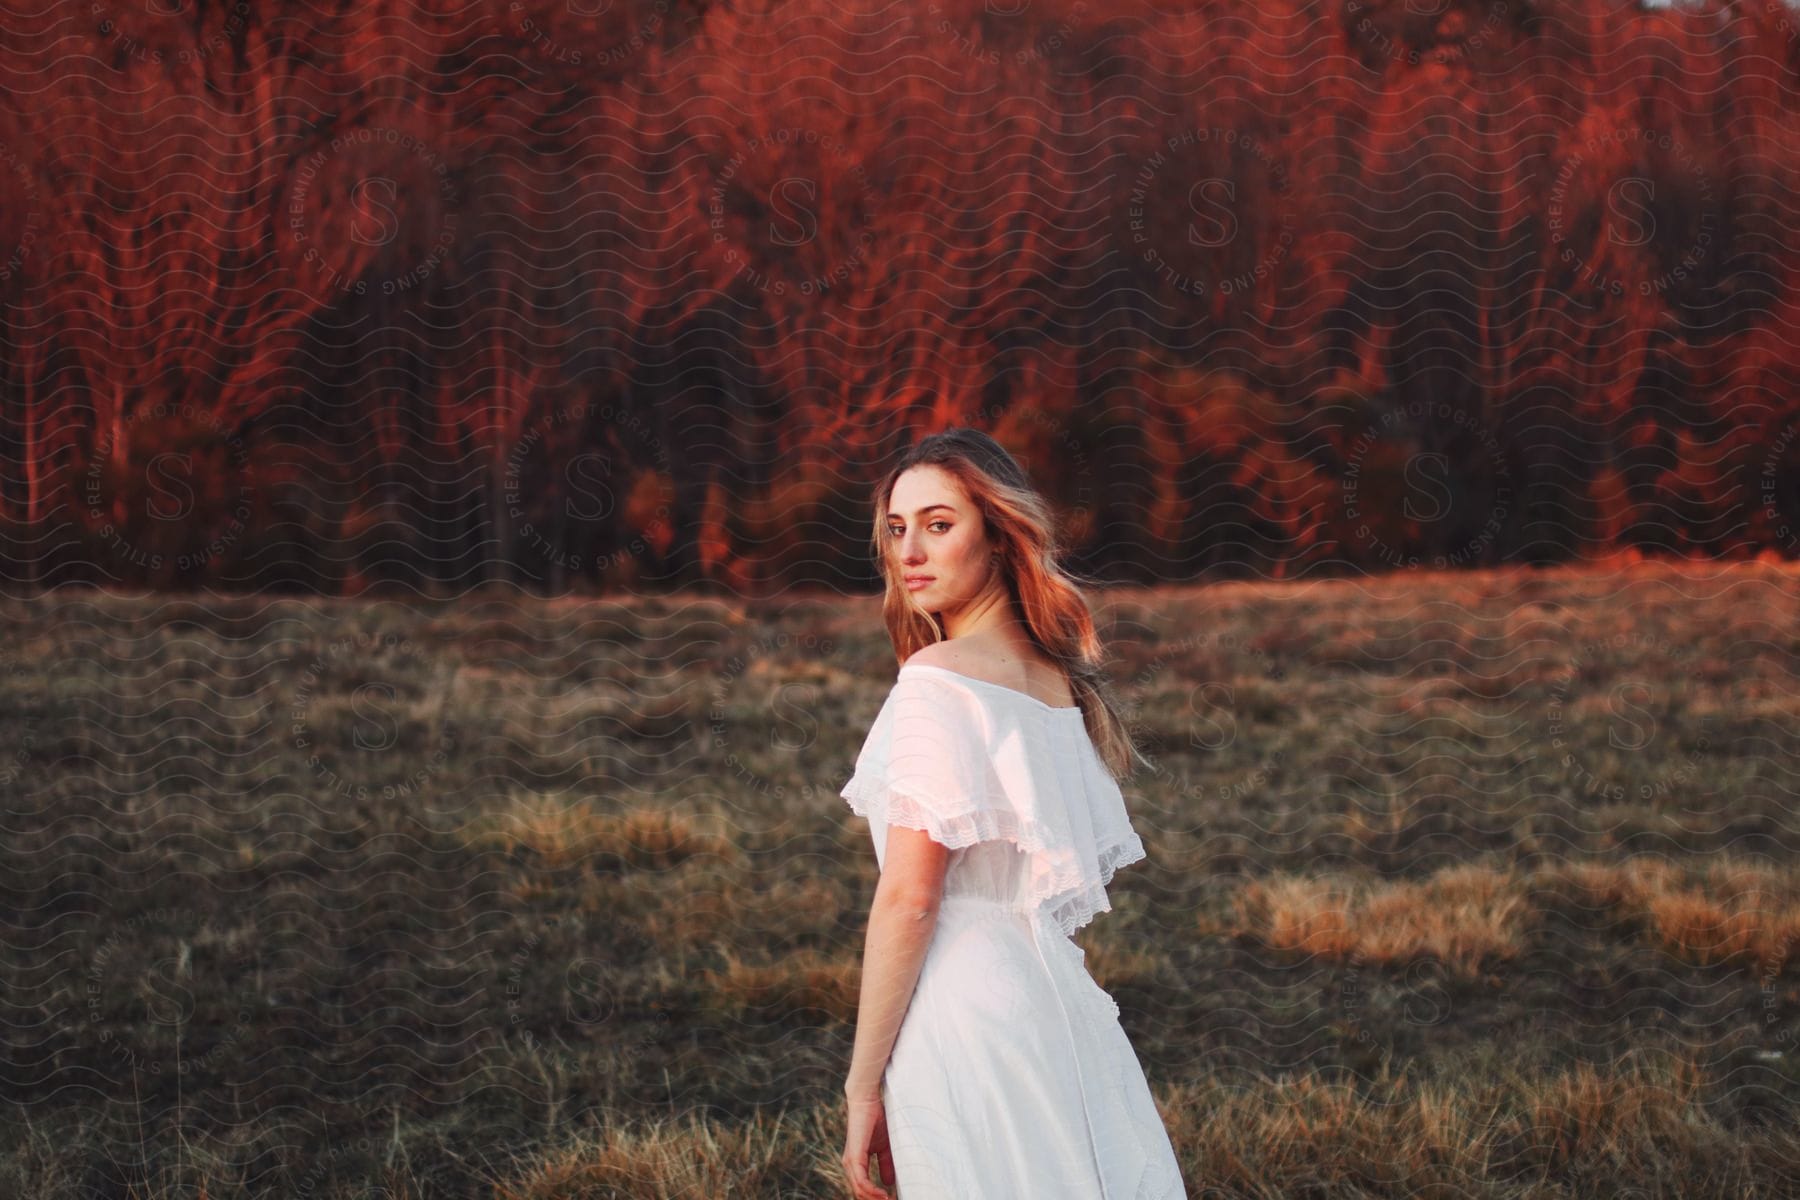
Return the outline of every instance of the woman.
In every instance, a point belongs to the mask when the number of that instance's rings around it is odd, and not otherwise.
[[[1050,510],[1001,445],[978,431],[954,428],[917,443],[877,489],[876,549],[887,584],[884,618],[902,666],[841,794],[869,823],[881,874],[869,916],[854,1050],[847,1081],[846,1175],[858,1200],[888,1196],[870,1176],[870,1155],[901,1200],[1162,1200],[1186,1195],[1168,1135],[1112,999],[1090,977],[1072,932],[1109,906],[1104,887],[1116,870],[1145,856],[1115,781],[1137,757],[1099,669],[1100,646],[1084,596],[1057,564]]]

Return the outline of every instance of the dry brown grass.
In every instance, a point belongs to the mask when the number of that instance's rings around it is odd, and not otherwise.
[[[155,600],[104,598],[0,611],[37,654],[1,680],[0,732],[31,733],[0,850],[0,889],[33,931],[0,961],[15,1031],[9,1081],[33,1127],[6,1108],[0,1196],[266,1194],[340,1200],[369,1196],[837,1195],[834,1166],[866,908],[877,875],[866,829],[835,794],[892,672],[872,604],[694,605],[686,644],[679,605],[418,606],[217,602],[235,644],[209,643],[190,603],[160,624]],[[1091,973],[1119,1001],[1197,1196],[1630,1196],[1742,1197],[1795,1174],[1800,1154],[1780,1117],[1800,1106],[1796,828],[1784,728],[1798,727],[1800,594],[1792,574],[1758,563],[1715,579],[1689,567],[1109,592],[1115,666],[1157,767],[1125,785],[1149,857],[1114,879],[1114,909],[1079,934]],[[416,653],[360,661],[321,678],[310,749],[354,783],[420,776],[413,791],[336,788],[286,736],[297,669],[348,627],[409,637]],[[1547,703],[1563,688],[1561,752],[1547,745]],[[440,719],[459,733],[447,758],[427,759]],[[360,709],[346,693],[372,682],[377,703]]]
[[[1524,920],[1528,913],[1523,884],[1517,872],[1471,864],[1448,868],[1422,880],[1387,883],[1344,882],[1323,878],[1285,876],[1247,884],[1236,900],[1244,928],[1277,949],[1364,963],[1400,964],[1430,954],[1451,969],[1473,977],[1521,954],[1524,948]]]
[[[742,853],[729,837],[704,827],[701,820],[663,808],[634,807],[620,811],[605,811],[599,801],[577,796],[524,793],[513,795],[511,802],[485,814],[465,831],[472,847],[511,853],[523,850],[544,867],[555,868],[581,864],[602,871],[663,870],[702,855],[734,862]]]
[[[802,951],[770,963],[748,963],[732,958],[724,969],[704,972],[705,985],[711,1005],[737,1020],[768,1019],[783,1013],[830,1017],[835,1020],[854,1021],[861,978],[857,963],[811,951]]]
[[[1646,918],[1657,943],[1678,955],[1700,964],[1746,963],[1761,973],[1779,972],[1800,942],[1800,869],[1781,870],[1763,863],[1736,861],[1728,857],[1694,864],[1686,869],[1658,860],[1634,860],[1624,863],[1569,863],[1550,868],[1548,874],[1573,886],[1586,903],[1613,910],[1622,916]]]
[[[1696,1159],[1736,1164],[1723,1173],[1739,1174],[1744,1157],[1730,1130],[1706,1111],[1699,1064],[1678,1056],[1647,1054],[1630,1057],[1605,1070],[1586,1063],[1542,1074],[1503,1067],[1479,1084],[1414,1081],[1384,1075],[1361,1087],[1306,1077],[1275,1080],[1267,1089],[1172,1088],[1161,1106],[1178,1142],[1192,1148],[1188,1175],[1221,1196],[1272,1197],[1301,1194],[1362,1197],[1389,1196],[1450,1198],[1477,1195],[1543,1195],[1548,1180],[1562,1179],[1575,1195],[1621,1197],[1657,1195],[1656,1186],[1693,1181],[1682,1173]],[[1307,1149],[1324,1143],[1336,1148],[1325,1162]],[[1790,1169],[1797,1143],[1788,1140],[1784,1151]]]
[[[1533,871],[1468,864],[1444,869],[1417,881],[1384,882],[1305,876],[1282,876],[1249,882],[1235,896],[1236,926],[1207,925],[1208,931],[1252,935],[1273,948],[1349,962],[1403,964],[1425,954],[1472,979],[1525,952],[1528,929],[1539,912],[1530,897],[1559,887],[1580,907],[1625,918],[1645,918],[1654,944],[1698,964],[1741,964],[1762,973],[1779,972],[1800,941],[1800,869],[1777,870],[1763,863],[1716,860],[1684,868],[1660,859],[1634,859],[1623,862],[1568,862]]]
[[[634,1200],[638,1197],[665,1197],[671,1200],[693,1200],[730,1195],[786,1195],[785,1183],[799,1177],[815,1177],[832,1169],[822,1148],[830,1145],[832,1130],[814,1116],[759,1112],[729,1127],[698,1119],[652,1118],[625,1129],[581,1137],[525,1166],[514,1176],[495,1180],[492,1200]]]
[[[1259,1091],[1200,1084],[1169,1089],[1160,1104],[1167,1124],[1183,1148],[1191,1195],[1265,1197],[1317,1193],[1362,1198],[1386,1195],[1441,1198],[1501,1194],[1496,1183],[1518,1186],[1559,1176],[1582,1180],[1583,1195],[1629,1196],[1621,1172],[1667,1179],[1696,1157],[1738,1158],[1730,1132],[1705,1112],[1698,1064],[1678,1057],[1643,1055],[1604,1072],[1586,1063],[1536,1078],[1514,1070],[1474,1088],[1382,1076],[1367,1089],[1306,1077],[1276,1079]],[[497,1185],[495,1196],[506,1200],[566,1200],[616,1196],[702,1197],[769,1175],[804,1145],[831,1145],[831,1130],[802,1114],[758,1114],[735,1128],[654,1119],[630,1133],[585,1138]],[[1322,1163],[1312,1148],[1333,1145],[1334,1158]]]

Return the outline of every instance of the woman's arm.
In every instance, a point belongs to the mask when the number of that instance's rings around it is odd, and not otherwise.
[[[912,995],[935,926],[949,850],[922,831],[894,825],[888,831],[884,866],[871,906],[865,942],[854,1048],[844,1093],[853,1100],[879,1096],[882,1075]]]

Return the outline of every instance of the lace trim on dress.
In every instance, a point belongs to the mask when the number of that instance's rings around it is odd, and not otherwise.
[[[1067,852],[1063,847],[1052,847],[1040,832],[1020,820],[1015,812],[990,808],[948,815],[935,811],[929,802],[859,773],[847,783],[841,792],[857,815],[927,832],[935,840],[954,850],[985,841],[1006,839],[1027,853],[1041,855]],[[1034,878],[1032,900],[1039,905],[1054,901],[1048,911],[1065,933],[1072,933],[1100,912],[1112,911],[1105,889],[1118,869],[1144,859],[1145,850],[1137,832],[1128,829],[1126,838],[1098,847],[1097,879],[1087,879],[1088,873],[1077,863],[1058,864],[1052,873]]]

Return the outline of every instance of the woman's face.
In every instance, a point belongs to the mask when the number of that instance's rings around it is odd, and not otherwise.
[[[886,517],[890,552],[895,555],[899,574],[914,603],[929,613],[954,612],[982,594],[994,579],[996,564],[980,516],[955,477],[936,466],[922,465],[905,470],[896,480]]]

